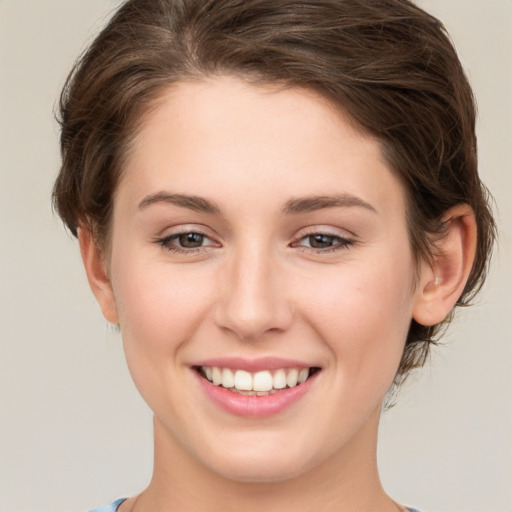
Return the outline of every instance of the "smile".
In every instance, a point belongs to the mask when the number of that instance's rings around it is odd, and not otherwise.
[[[293,388],[302,384],[319,369],[314,367],[308,368],[285,368],[252,372],[240,369],[234,369],[215,366],[202,366],[198,368],[200,375],[215,385],[226,389],[232,392],[250,396],[266,396],[274,394],[282,390]]]

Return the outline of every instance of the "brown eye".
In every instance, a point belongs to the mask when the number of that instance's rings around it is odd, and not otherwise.
[[[311,248],[321,249],[330,247],[334,245],[338,237],[322,234],[317,234],[308,236],[308,241]]]
[[[172,234],[160,239],[156,239],[155,242],[156,243],[167,250],[174,253],[191,256],[205,253],[214,248],[220,247],[221,245],[213,240],[208,236],[200,232],[188,231],[184,231],[184,232]]]
[[[205,236],[198,233],[186,233],[179,235],[177,240],[180,246],[184,248],[197,248],[202,246],[204,241]]]
[[[303,237],[298,241],[291,245],[303,248],[303,250],[311,252],[312,251],[317,254],[321,254],[344,250],[354,244],[354,240],[339,236],[327,233],[313,233]]]

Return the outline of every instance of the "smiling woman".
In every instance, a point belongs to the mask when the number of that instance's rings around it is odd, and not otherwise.
[[[78,239],[89,283],[107,321],[120,326],[127,362],[136,386],[154,414],[155,457],[153,477],[147,489],[106,509],[130,512],[214,509],[389,512],[407,509],[390,498],[380,484],[376,461],[378,423],[387,392],[426,360],[429,345],[456,305],[466,304],[483,283],[495,232],[486,192],[477,175],[473,95],[441,23],[407,1],[207,0],[132,0],[123,4],[73,71],[61,99],[63,165],[53,193],[57,210]]]

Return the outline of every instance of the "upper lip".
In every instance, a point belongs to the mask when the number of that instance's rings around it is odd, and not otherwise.
[[[204,367],[214,367],[236,369],[244,370],[250,372],[255,372],[267,370],[273,370],[291,368],[299,368],[297,369],[316,367],[314,365],[297,360],[271,356],[249,359],[238,357],[211,358],[196,362],[191,366],[196,367],[206,366]]]

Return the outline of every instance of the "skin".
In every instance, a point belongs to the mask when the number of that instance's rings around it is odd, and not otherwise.
[[[232,77],[218,77],[207,80],[179,84],[166,91],[141,125],[116,193],[109,253],[104,257],[87,229],[80,229],[81,250],[90,283],[107,320],[121,326],[128,366],[139,391],[155,414],[155,463],[153,479],[146,491],[122,504],[120,512],[173,510],[188,511],[211,510],[382,511],[402,510],[381,488],[376,463],[377,430],[383,400],[398,368],[411,318],[429,325],[445,318],[463,289],[474,256],[475,228],[471,210],[463,204],[447,214],[455,218],[432,265],[420,264],[418,281],[407,232],[404,190],[382,157],[379,142],[357,130],[347,118],[323,99],[308,91],[252,86]],[[283,412],[267,418],[247,418],[231,415],[217,406],[201,391],[193,363],[210,358],[231,356],[247,359],[268,356],[298,359],[322,369],[304,397]],[[282,211],[292,199],[335,196],[341,204],[298,212]],[[201,197],[216,206],[216,211],[201,211],[162,197],[171,194]],[[176,232],[203,233],[201,248],[181,248]],[[313,234],[324,234],[326,245],[315,249]]]

